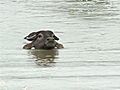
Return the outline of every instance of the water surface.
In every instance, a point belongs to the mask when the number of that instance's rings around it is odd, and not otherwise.
[[[0,47],[0,90],[119,90],[120,88],[120,30],[120,0],[114,0],[81,0],[0,0],[0,42],[1,40]],[[47,30],[51,30],[55,32],[58,37],[61,37],[59,42],[63,44],[65,48],[59,50],[53,49],[55,50],[23,50],[22,47],[26,42],[23,38],[28,34],[33,31],[43,30],[43,29]]]

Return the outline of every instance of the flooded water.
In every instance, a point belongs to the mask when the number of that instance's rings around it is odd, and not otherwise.
[[[0,42],[1,40],[0,47],[0,90],[120,90],[120,0],[114,0],[81,0],[0,0]],[[26,42],[23,38],[28,34],[33,31],[43,30],[43,29],[47,30],[51,30],[55,32],[58,37],[61,37],[59,42],[63,44],[65,48],[57,50],[56,49],[52,50],[23,50],[22,47]]]

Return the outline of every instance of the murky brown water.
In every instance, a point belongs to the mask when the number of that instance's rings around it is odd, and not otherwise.
[[[120,0],[90,0],[86,1],[76,0],[0,0],[0,42],[1,40],[0,47],[0,90],[119,90],[120,88]],[[55,50],[23,50],[22,47],[26,42],[23,38],[29,33],[33,31],[41,30],[42,29],[55,31],[56,35],[60,37],[60,42],[64,44],[65,49]]]

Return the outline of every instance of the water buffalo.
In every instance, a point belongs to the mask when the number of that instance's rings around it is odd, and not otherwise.
[[[33,47],[36,49],[50,49],[59,48],[57,49],[63,48],[63,45],[58,43],[56,40],[60,40],[59,39],[53,32],[48,30],[46,31],[45,31],[41,30],[43,31],[33,32],[29,34],[29,35],[24,38],[25,39],[29,41],[31,41],[31,43],[29,43],[23,46],[24,49],[31,49]]]

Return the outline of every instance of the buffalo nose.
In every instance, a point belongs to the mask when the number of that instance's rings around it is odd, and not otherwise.
[[[48,36],[47,41],[54,41],[54,38],[53,37],[49,37]]]

